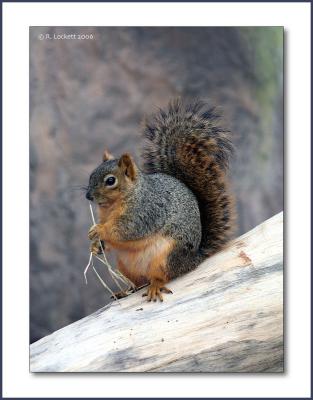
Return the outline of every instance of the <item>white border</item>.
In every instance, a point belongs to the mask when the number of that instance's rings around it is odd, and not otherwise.
[[[310,320],[309,316],[310,246],[309,219],[310,213],[310,152],[310,4],[305,3],[98,3],[3,3],[4,95],[4,142],[3,163],[4,205],[3,212],[4,220],[3,297],[4,301],[3,364],[3,393],[4,397],[205,397],[309,397]],[[234,25],[284,25],[287,32],[287,99],[286,118],[288,130],[288,199],[288,219],[289,233],[287,245],[288,262],[287,375],[199,375],[195,376],[159,375],[96,375],[86,374],[32,375],[28,371],[28,183],[28,26],[44,26],[67,25],[97,25],[101,26],[112,25],[205,25],[221,26]]]

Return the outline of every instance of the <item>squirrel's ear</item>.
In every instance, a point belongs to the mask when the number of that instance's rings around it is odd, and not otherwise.
[[[102,159],[103,161],[103,162],[114,159],[114,156],[110,153],[109,152],[107,149],[105,149],[103,155]]]
[[[130,155],[131,154],[125,153],[120,158],[118,162],[118,165],[120,168],[124,173],[127,176],[132,180],[136,180],[135,179],[137,175],[137,167],[134,161]]]

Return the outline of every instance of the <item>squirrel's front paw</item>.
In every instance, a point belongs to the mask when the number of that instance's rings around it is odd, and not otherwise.
[[[95,224],[89,229],[88,236],[90,240],[100,239],[100,226],[99,224]]]
[[[105,250],[105,242],[101,240],[100,242],[99,239],[96,239],[92,241],[90,245],[90,252],[94,254],[95,255],[101,255],[102,253],[102,249]]]

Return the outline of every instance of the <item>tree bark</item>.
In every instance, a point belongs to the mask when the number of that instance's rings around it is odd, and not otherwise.
[[[163,303],[148,303],[142,296],[142,290],[118,302],[114,302],[92,314],[45,337],[30,346],[30,372],[283,372],[283,213],[280,213],[233,241],[222,251],[206,260],[194,271],[170,283],[173,294],[166,295]]]

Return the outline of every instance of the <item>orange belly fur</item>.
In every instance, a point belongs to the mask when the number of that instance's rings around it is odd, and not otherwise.
[[[159,235],[155,235],[147,239],[118,243],[110,243],[110,247],[116,251],[118,269],[138,287],[150,282],[154,278],[166,282],[168,281],[167,274],[167,258],[169,253],[173,247],[174,241],[170,238],[163,237]]]

